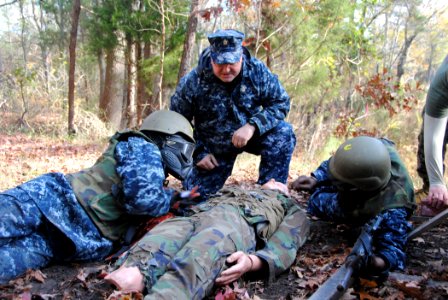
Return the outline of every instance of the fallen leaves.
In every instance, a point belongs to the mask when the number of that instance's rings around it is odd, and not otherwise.
[[[27,281],[35,280],[41,283],[44,283],[47,277],[42,271],[38,270],[31,270],[31,269],[26,272],[25,279]]]
[[[249,296],[249,295],[246,288],[240,288],[238,282],[235,282],[232,284],[233,288],[229,285],[227,285],[223,288],[219,289],[216,291],[215,300],[244,300],[255,299],[250,297]]]
[[[8,135],[0,134],[0,179],[0,190],[11,188],[17,185],[47,172],[56,172],[69,173],[78,171],[84,168],[90,167],[102,153],[106,144],[98,142],[92,141],[88,144],[81,142],[51,139],[40,137],[31,138],[21,133],[13,135]]]

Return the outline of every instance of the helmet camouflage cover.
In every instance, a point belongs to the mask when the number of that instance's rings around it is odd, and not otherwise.
[[[374,191],[383,188],[389,181],[391,174],[391,162],[389,153],[386,146],[378,139],[366,136],[360,136],[348,140],[341,145],[330,159],[329,167],[330,177],[335,180],[352,186],[354,188],[365,191]]]

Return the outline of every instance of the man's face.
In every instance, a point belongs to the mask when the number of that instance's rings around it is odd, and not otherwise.
[[[241,59],[237,62],[233,64],[215,64],[212,59],[211,62],[214,75],[220,79],[222,81],[228,83],[233,81],[239,74],[241,70],[242,66],[242,56]]]

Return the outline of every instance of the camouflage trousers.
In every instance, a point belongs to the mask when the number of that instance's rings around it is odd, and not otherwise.
[[[417,161],[417,172],[419,176],[423,182],[423,190],[429,191],[429,180],[426,168],[425,160],[424,147],[424,116],[425,110],[423,109],[422,115],[423,121],[422,126],[420,132],[418,136],[418,140]],[[446,150],[446,146],[448,142],[448,125],[445,132],[443,144],[442,153],[443,161],[445,158]],[[445,164],[443,164],[443,170],[445,170]]]
[[[249,253],[255,252],[256,239],[253,227],[248,224],[240,213],[239,209],[231,205],[222,204],[214,207],[207,211],[198,213],[190,217],[181,217],[170,219],[158,225],[142,238],[118,263],[127,266],[138,266],[144,275],[148,294],[144,299],[202,299],[210,293],[214,285],[215,280],[225,267],[225,259],[232,253],[239,250]]]
[[[111,252],[112,242],[103,237],[77,200],[64,175],[60,173],[47,173],[13,188],[0,193],[0,282],[5,282],[23,273],[30,268],[42,268],[52,261],[82,261],[102,259]]]
[[[296,139],[291,124],[281,121],[277,126],[260,136],[254,136],[249,142],[247,146],[243,148],[241,152],[247,152],[261,157],[259,168],[259,177],[257,183],[261,185],[273,178],[279,182],[286,183],[288,178],[290,161],[296,144]],[[183,183],[184,189],[189,190],[196,186],[199,186],[199,191],[204,201],[211,195],[215,193],[224,186],[225,182],[232,172],[238,153],[222,155],[214,154],[220,165],[211,170],[206,170],[195,167],[189,176]]]
[[[48,264],[51,260],[53,256],[53,251],[49,241],[45,232],[47,224],[45,218],[32,200],[28,199],[24,199],[18,200],[12,197],[5,195],[0,195],[0,204],[2,215],[0,219],[0,284],[4,284],[13,278],[23,273],[29,268],[39,268]]]

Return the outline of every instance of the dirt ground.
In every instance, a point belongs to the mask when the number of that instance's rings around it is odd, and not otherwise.
[[[243,282],[237,286],[216,290],[208,299],[306,299],[342,264],[357,236],[353,229],[316,220],[312,220],[311,234],[305,245],[299,250],[295,264],[286,272],[269,285],[261,281],[249,282]],[[393,272],[385,282],[378,286],[372,281],[362,280],[356,289],[350,288],[342,298],[347,299],[448,299],[448,231],[448,221],[409,242],[407,250],[409,261],[405,272]],[[64,265],[53,265],[41,270],[32,271],[6,285],[0,286],[0,299],[31,299],[35,300],[44,299],[83,299],[87,300],[106,299],[143,299],[141,294],[127,294],[121,295],[115,291],[113,287],[102,279],[111,266],[103,262],[98,263],[72,263]],[[303,207],[306,202],[306,195],[293,192],[293,196]]]

